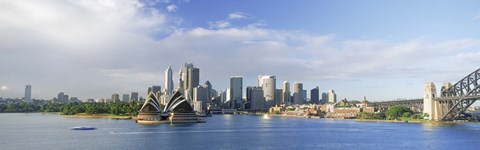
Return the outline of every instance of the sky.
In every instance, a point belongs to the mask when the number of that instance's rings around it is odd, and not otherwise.
[[[61,92],[85,100],[89,98],[108,98],[114,93],[122,94],[137,91],[144,96],[148,86],[164,84],[164,71],[170,64],[173,68],[175,85],[177,84],[178,72],[185,62],[191,62],[200,69],[200,82],[210,81],[214,89],[221,91],[229,87],[229,76],[243,76],[243,87],[256,85],[258,75],[276,75],[278,89],[282,88],[282,81],[302,82],[307,91],[318,85],[321,91],[335,90],[339,99],[362,99],[365,95],[369,100],[376,101],[423,97],[424,83],[433,82],[439,87],[443,82],[456,82],[478,68],[480,63],[480,2],[468,0],[452,1],[379,1],[360,0],[356,1],[276,0],[207,1],[191,0],[41,0],[0,0],[0,98],[22,98],[26,84],[32,85],[32,98],[51,99]]]

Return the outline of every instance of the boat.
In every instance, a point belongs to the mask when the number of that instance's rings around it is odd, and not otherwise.
[[[80,127],[72,127],[71,130],[96,130],[96,128],[94,127],[82,126],[78,126]]]

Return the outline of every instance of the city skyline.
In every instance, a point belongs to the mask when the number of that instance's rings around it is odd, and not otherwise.
[[[303,90],[310,90],[318,85],[321,92],[332,89],[339,95],[338,99],[361,99],[364,95],[370,100],[385,100],[399,98],[422,98],[423,85],[430,80],[439,85],[443,82],[455,82],[478,67],[479,61],[480,33],[477,29],[480,22],[480,13],[475,7],[480,2],[438,2],[434,1],[414,2],[376,2],[370,1],[348,2],[277,2],[272,6],[272,1],[255,2],[251,1],[234,2],[212,1],[205,2],[191,1],[158,2],[150,1],[41,1],[5,1],[0,3],[5,9],[0,9],[0,38],[9,39],[0,43],[0,67],[3,71],[0,77],[0,97],[22,98],[27,83],[33,86],[32,98],[50,99],[62,91],[84,100],[95,97],[111,97],[112,93],[126,94],[136,91],[142,97],[147,87],[154,85],[164,85],[164,69],[172,65],[174,88],[178,86],[178,71],[185,62],[191,62],[201,69],[200,84],[209,80],[218,91],[229,87],[229,76],[243,76],[243,87],[256,85],[257,75],[266,74],[275,76],[278,90],[283,81],[303,83]],[[213,4],[227,6],[222,9],[207,11],[208,6]]]

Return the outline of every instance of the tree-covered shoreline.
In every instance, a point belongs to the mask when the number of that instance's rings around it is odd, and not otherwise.
[[[108,103],[96,103],[74,102],[64,103],[66,104],[56,103],[49,103],[41,105],[35,105],[28,103],[0,104],[0,113],[15,113],[22,112],[26,113],[31,112],[59,112],[64,115],[72,115],[80,113],[91,114],[108,114],[130,116],[134,116],[138,114],[138,110],[140,109],[141,105],[135,102],[126,103],[122,102]]]

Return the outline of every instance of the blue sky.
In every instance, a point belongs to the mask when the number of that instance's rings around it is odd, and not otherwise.
[[[153,85],[163,85],[163,71],[171,64],[176,78],[177,72],[185,62],[193,62],[200,70],[202,83],[209,80],[218,91],[228,88],[229,76],[244,76],[244,87],[256,84],[256,77],[261,74],[277,75],[277,89],[284,80],[304,83],[305,89],[309,90],[318,85],[323,92],[333,88],[341,99],[360,99],[364,96],[373,101],[401,98],[418,98],[423,96],[423,87],[426,82],[434,82],[439,86],[443,81],[455,82],[480,66],[480,45],[480,1],[390,1],[386,2],[370,1],[255,1],[251,0],[231,1],[212,0],[208,1],[138,0],[77,0],[15,1],[0,1],[0,39],[0,70],[0,97],[23,97],[24,84],[32,84],[34,98],[50,99],[60,91],[81,99],[94,98],[108,98],[113,93],[121,94],[136,91],[146,93],[146,87]]]

